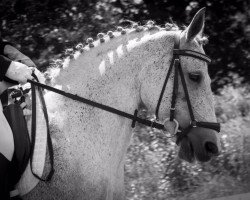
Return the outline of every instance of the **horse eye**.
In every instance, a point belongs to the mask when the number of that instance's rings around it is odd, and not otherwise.
[[[201,79],[201,74],[196,72],[194,73],[189,73],[189,79],[195,82],[199,83]]]

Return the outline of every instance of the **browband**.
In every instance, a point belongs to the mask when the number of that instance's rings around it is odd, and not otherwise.
[[[202,53],[195,51],[184,49],[174,49],[173,52],[174,55],[180,55],[193,57],[204,61],[208,63],[212,62],[211,61],[211,59],[206,55]]]

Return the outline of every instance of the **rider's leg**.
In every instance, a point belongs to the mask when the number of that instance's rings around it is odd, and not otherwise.
[[[2,111],[2,106],[0,102],[0,126],[1,124],[0,133],[0,153],[1,153],[10,161],[11,161],[13,156],[14,150],[14,143],[12,131]]]
[[[8,173],[7,173],[9,169],[10,162],[4,155],[0,153],[0,199],[6,200],[10,199],[9,194],[8,175]]]
[[[0,199],[9,199],[8,173],[10,162],[12,159],[14,150],[14,146],[13,135],[10,127],[2,111],[2,106],[0,102]]]

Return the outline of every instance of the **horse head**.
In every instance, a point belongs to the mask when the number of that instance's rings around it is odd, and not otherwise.
[[[189,26],[184,31],[170,31],[165,35],[153,41],[156,48],[152,51],[153,57],[158,57],[152,61],[149,58],[140,74],[141,100],[152,112],[156,112],[161,121],[166,121],[165,125],[167,130],[173,134],[178,134],[176,126],[180,126],[186,131],[185,136],[180,139],[176,138],[180,147],[179,152],[179,157],[187,161],[191,162],[195,160],[202,161],[208,161],[214,155],[218,155],[220,148],[218,132],[208,127],[200,127],[190,128],[190,123],[198,121],[209,122],[214,122],[216,125],[216,120],[213,100],[213,96],[210,85],[211,81],[208,72],[207,63],[210,59],[206,57],[202,45],[208,40],[202,36],[204,27],[205,9],[201,9],[194,17]],[[178,69],[173,69],[170,74],[170,68],[174,61],[174,51],[180,54],[178,62],[181,67],[182,72],[175,76],[174,74],[178,73]],[[169,75],[169,79],[166,86],[159,105],[159,95],[164,84],[164,78]],[[169,119],[170,115],[173,118],[170,123]],[[177,63],[173,68],[179,68]],[[157,102],[159,106],[155,111]],[[183,75],[184,83],[180,76]],[[175,111],[173,115],[171,109]],[[176,46],[180,49],[175,50]],[[174,108],[171,108],[174,102]],[[174,81],[177,81],[175,86]],[[175,92],[175,97],[172,96]]]

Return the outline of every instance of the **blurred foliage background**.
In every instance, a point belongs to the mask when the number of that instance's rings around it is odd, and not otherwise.
[[[250,5],[249,1],[243,0],[236,0],[232,1],[222,0],[200,0],[196,1],[182,0],[100,0],[46,0],[42,1],[24,0],[0,0],[1,34],[3,38],[14,43],[23,52],[32,58],[36,63],[40,69],[45,70],[48,65],[55,59],[63,57],[64,50],[86,40],[90,36],[96,38],[97,33],[115,29],[122,21],[127,19],[143,23],[150,19],[156,21],[157,24],[164,25],[166,22],[173,21],[181,26],[188,24],[197,10],[204,6],[207,7],[205,32],[209,37],[210,42],[206,47],[206,51],[213,61],[210,67],[210,71],[213,81],[212,87],[214,91],[228,83],[236,84],[233,80],[238,79],[237,83],[245,83],[250,81],[249,73],[250,57]]]
[[[209,37],[209,44],[205,46],[206,53],[213,59],[209,69],[212,80],[212,88],[216,94],[216,112],[218,119],[222,124],[222,130],[221,134],[223,150],[222,154],[208,163],[191,165],[178,159],[176,145],[170,140],[165,138],[160,132],[144,127],[137,127],[132,143],[128,151],[127,162],[125,167],[126,175],[126,189],[127,199],[134,200],[145,199],[204,199],[250,191],[250,95],[249,91],[250,73],[250,2],[245,0],[197,0],[193,1],[185,0],[112,0],[45,0],[41,1],[25,0],[0,0],[0,33],[3,38],[11,42],[34,61],[40,70],[45,71],[49,64],[59,58],[63,58],[65,49],[74,47],[80,42],[84,42],[89,37],[96,38],[97,32],[106,32],[114,29],[125,20],[132,20],[143,24],[150,19],[163,26],[167,22],[174,22],[181,26],[188,24],[198,9],[206,6],[206,21],[205,32]]]

